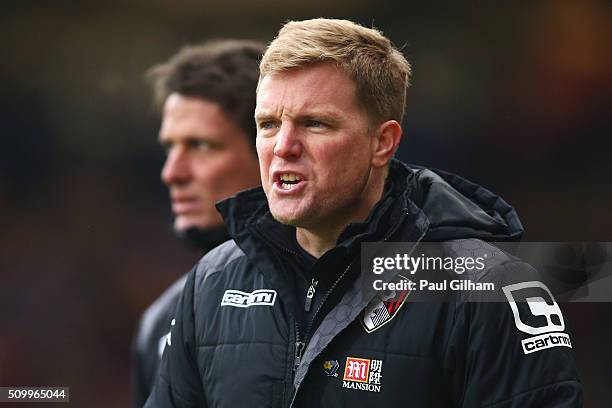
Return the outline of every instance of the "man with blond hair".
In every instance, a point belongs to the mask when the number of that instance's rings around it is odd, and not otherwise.
[[[446,255],[463,256],[466,248],[486,248],[493,258],[473,280],[488,276],[506,282],[508,273],[529,270],[529,266],[489,245],[486,241],[518,240],[523,232],[517,214],[505,201],[483,188],[448,173],[407,166],[392,158],[400,141],[406,91],[411,69],[403,55],[379,31],[342,20],[319,19],[286,23],[261,60],[255,117],[262,188],[248,190],[218,205],[232,239],[209,253],[193,268],[181,297],[157,382],[147,407],[319,407],[370,406],[465,407],[497,406],[504,407],[581,406],[581,386],[576,376],[573,351],[563,324],[547,347],[541,347],[519,330],[519,320],[527,325],[545,317],[550,325],[564,319],[553,299],[544,305],[468,302],[469,293],[455,292],[449,302],[411,302],[408,280],[394,270],[379,276],[362,263],[362,242],[406,242],[413,250],[423,242],[439,242]],[[398,284],[397,290],[376,290],[376,281]]]

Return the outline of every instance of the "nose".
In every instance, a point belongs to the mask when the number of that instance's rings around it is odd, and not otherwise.
[[[281,158],[287,159],[298,158],[302,153],[302,144],[293,125],[290,123],[285,122],[281,126],[276,138],[276,143],[274,149],[274,155]]]
[[[191,169],[189,164],[188,153],[187,151],[176,146],[169,151],[161,173],[161,179],[166,185],[183,184],[187,182],[191,177]]]

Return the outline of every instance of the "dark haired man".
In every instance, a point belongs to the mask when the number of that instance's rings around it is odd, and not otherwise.
[[[176,234],[203,251],[207,251],[229,238],[222,220],[215,207],[216,202],[239,191],[259,184],[258,163],[254,147],[255,131],[252,115],[255,103],[255,92],[258,76],[258,62],[265,49],[263,45],[255,41],[233,40],[221,40],[184,48],[167,62],[153,67],[148,73],[153,85],[156,105],[163,116],[158,140],[168,154],[160,177],[170,190]],[[133,346],[133,362],[132,383],[134,406],[141,407],[150,393],[169,330],[177,301],[185,281],[183,276],[148,308],[141,319]]]

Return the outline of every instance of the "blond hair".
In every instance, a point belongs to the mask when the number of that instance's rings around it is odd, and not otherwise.
[[[358,100],[374,120],[381,122],[393,119],[401,123],[404,113],[406,93],[412,68],[401,52],[379,30],[364,27],[350,21],[344,20],[319,18],[302,21],[292,21],[285,24],[267,49],[260,64],[260,80],[267,75],[282,72],[320,62],[331,62],[340,67],[356,84]]]

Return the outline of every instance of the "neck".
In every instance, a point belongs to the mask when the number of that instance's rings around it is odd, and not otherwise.
[[[323,254],[334,247],[340,234],[345,227],[344,225],[343,227],[333,231],[316,231],[304,228],[296,228],[296,238],[300,246],[307,252],[316,258],[320,258]]]

